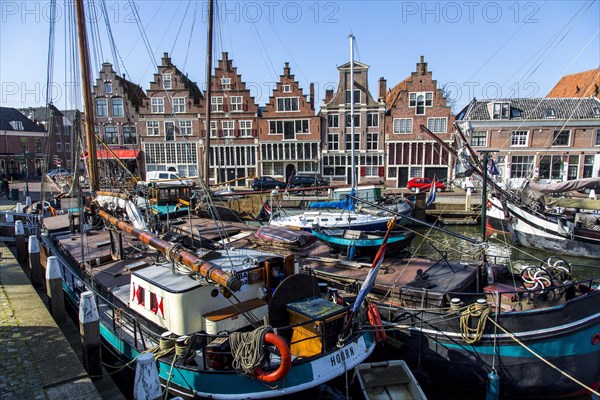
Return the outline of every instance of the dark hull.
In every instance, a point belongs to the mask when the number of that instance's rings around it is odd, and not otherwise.
[[[507,223],[505,219],[501,219],[489,216],[486,216],[486,228],[488,236],[492,234],[503,235],[510,236],[511,234]]]
[[[398,328],[388,333],[404,345],[402,349],[407,361],[417,364],[430,373],[435,381],[480,391],[486,390],[487,376],[494,365],[500,377],[500,389],[502,394],[509,397],[559,397],[581,393],[582,387],[558,372],[563,371],[591,387],[597,387],[600,380],[600,292],[596,291],[569,301],[563,305],[524,312],[513,311],[501,313],[498,318],[499,325],[515,335],[526,345],[554,365],[556,369],[550,367],[506,334],[496,330],[494,325],[488,321],[482,339],[474,345],[467,344],[460,335],[458,315],[449,313],[418,312],[405,308],[397,308],[392,311],[382,309],[382,317],[395,324]],[[491,313],[490,318],[497,318]]]

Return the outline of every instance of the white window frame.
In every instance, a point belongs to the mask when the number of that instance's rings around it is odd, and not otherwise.
[[[179,134],[182,136],[189,136],[193,134],[193,121],[191,120],[177,120],[177,125],[179,129]]]
[[[23,127],[22,121],[10,121],[9,123],[15,131],[23,131],[24,129],[24,125]],[[57,130],[56,134],[60,134],[59,131],[60,130]]]
[[[361,104],[361,90],[359,89],[354,89],[354,104]],[[346,90],[345,93],[345,104],[350,104],[351,99],[350,98],[350,90]]]
[[[235,120],[222,120],[221,123],[223,134],[222,136],[225,138],[232,138],[234,137],[235,129]]]
[[[492,108],[492,119],[510,119],[510,108],[511,110],[510,102],[494,102]]]
[[[243,96],[231,96],[230,99],[230,111],[235,112],[239,112],[243,111]]]
[[[162,88],[165,89],[172,89],[172,74],[170,73],[163,73],[162,76]]]
[[[108,116],[108,99],[104,98],[97,98],[96,101],[96,107],[95,109],[96,113],[96,117],[101,118],[109,117]],[[100,103],[103,103],[103,114],[98,111],[101,109],[99,106]]]
[[[299,103],[299,97],[277,97],[276,100],[277,108],[277,112],[300,112]]]
[[[327,117],[327,127],[330,128],[339,128],[339,114],[328,114]]]
[[[173,102],[173,113],[185,113],[186,111],[185,97],[174,97],[172,98]]]
[[[151,100],[151,112],[156,114],[160,113],[164,113],[164,97],[152,97]]]
[[[223,112],[223,97],[221,96],[212,96],[211,99],[211,110],[214,112]]]
[[[107,125],[104,129],[104,139],[106,144],[111,145],[118,145],[120,144],[120,140],[119,135],[120,137],[119,127],[116,125]],[[111,134],[110,139],[107,133],[110,129]],[[113,139],[117,139],[115,140],[113,142]]]
[[[488,139],[488,133],[487,131],[483,131],[475,130],[471,135],[470,141],[470,145],[473,147],[487,147]],[[472,140],[476,138],[477,137],[479,139],[483,137],[483,144],[476,143]],[[475,134],[479,135],[475,136]]]
[[[287,84],[285,85],[283,85],[282,90],[283,93],[290,93],[292,92],[291,87],[291,85]]]
[[[231,90],[231,78],[226,77],[222,77],[220,81],[222,90],[227,90],[227,91]]]
[[[572,137],[570,129],[557,129],[552,131],[552,147],[570,147],[571,141],[571,137]],[[559,135],[564,132],[568,132],[568,140],[566,144],[555,144],[556,139],[558,135]]]
[[[413,118],[394,118],[393,121],[393,133],[396,134],[412,134],[413,130]]]
[[[172,121],[164,121],[164,128],[165,136],[165,140],[169,141],[173,141],[175,140],[176,132],[175,126],[176,128],[175,121],[170,120]],[[172,140],[168,138],[168,126],[172,126],[173,132]]]
[[[379,113],[377,112],[368,112],[366,115],[367,123],[366,127],[379,127]],[[373,124],[373,119],[375,119],[375,124]],[[370,123],[369,124],[369,119],[371,119]]]
[[[433,91],[425,91],[423,92],[410,92],[408,101],[409,105],[408,106],[415,109],[415,115],[426,115],[426,109],[433,107]],[[418,112],[419,103],[418,100],[421,95],[423,98],[423,112],[421,113]]]
[[[510,147],[528,147],[529,137],[529,131],[527,130],[515,130],[511,132],[510,145]],[[516,141],[515,140],[515,133],[517,133],[518,131],[519,135]],[[521,143],[523,142],[522,138],[524,137],[525,139],[525,143]]]
[[[119,118],[124,117],[124,99],[120,97],[114,97],[112,98],[111,99],[111,113],[112,117],[114,117]]]
[[[448,122],[446,117],[432,117],[427,119],[427,126],[430,131],[434,133],[447,133],[447,122]],[[443,121],[443,130],[441,126],[436,127],[436,122],[442,123],[440,122]],[[432,126],[430,126],[430,121],[432,121]]]
[[[147,133],[148,136],[159,136],[160,134],[160,125],[158,120],[153,120],[149,121],[146,121]]]
[[[211,138],[214,138],[218,137],[218,126],[217,121],[211,121],[210,126],[210,134]]]
[[[327,136],[327,150],[334,151],[335,151],[339,150],[340,146],[339,147],[340,141],[340,134],[338,133],[328,133]]]
[[[240,120],[239,122],[239,126],[240,136],[244,137],[248,137],[252,136],[252,120]]]
[[[378,150],[379,148],[379,132],[371,132],[367,131],[366,136],[366,150]]]

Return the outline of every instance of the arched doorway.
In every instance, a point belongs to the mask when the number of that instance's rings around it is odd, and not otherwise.
[[[285,173],[285,181],[288,182],[291,176],[295,175],[297,173],[296,166],[293,164],[289,164],[286,166]]]

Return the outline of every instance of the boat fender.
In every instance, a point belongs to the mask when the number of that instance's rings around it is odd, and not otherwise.
[[[289,348],[284,339],[274,333],[269,332],[264,335],[264,340],[265,344],[270,344],[275,346],[279,352],[281,357],[278,369],[270,373],[265,372],[262,368],[258,367],[254,370],[255,375],[257,379],[263,382],[270,383],[276,382],[284,378],[291,368],[291,356]]]
[[[500,384],[500,380],[499,376],[495,370],[493,370],[487,375],[488,379],[486,394],[486,400],[499,400]]]
[[[372,326],[374,331],[375,337],[376,342],[382,342],[386,340],[387,336],[385,330],[383,326],[381,317],[377,307],[374,303],[369,303],[367,307],[367,315],[369,322]]]
[[[600,344],[600,333],[597,333],[592,336],[592,340],[591,341],[592,345],[596,346],[596,345]]]

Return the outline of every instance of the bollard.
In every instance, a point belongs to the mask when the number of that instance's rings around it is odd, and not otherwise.
[[[28,242],[28,248],[29,264],[31,271],[31,280],[34,287],[39,288],[43,288],[43,277],[42,270],[40,262],[40,248],[38,238],[34,235],[30,235]]]
[[[13,235],[14,229],[14,218],[13,214],[6,213],[5,216],[5,221],[7,225],[2,227],[2,236],[6,236],[8,237]]]
[[[101,355],[101,343],[99,327],[99,316],[96,303],[93,292],[87,291],[80,294],[79,312],[80,334],[82,340],[83,352],[83,361],[84,367],[91,378],[98,378],[102,376]]]
[[[27,196],[29,197],[26,197],[25,205],[26,207],[26,211],[27,213],[31,213],[32,203],[31,197]]]
[[[135,400],[151,400],[160,399],[162,396],[162,389],[160,383],[157,367],[154,358],[154,354],[150,353],[142,353],[136,360],[137,364],[136,367],[133,392]]]
[[[592,188],[589,193],[589,197],[590,199],[594,199],[595,201],[596,197],[596,193],[595,189]]]
[[[17,219],[14,226],[14,231],[16,243],[17,259],[21,265],[26,265],[28,261],[27,258],[27,245],[25,240],[23,222]]]
[[[47,258],[46,271],[46,281],[47,295],[49,299],[49,305],[51,314],[57,322],[62,322],[65,317],[64,294],[62,285],[63,281],[58,260],[56,256],[51,256]]]
[[[16,213],[23,213],[23,204],[19,202],[16,205]]]

